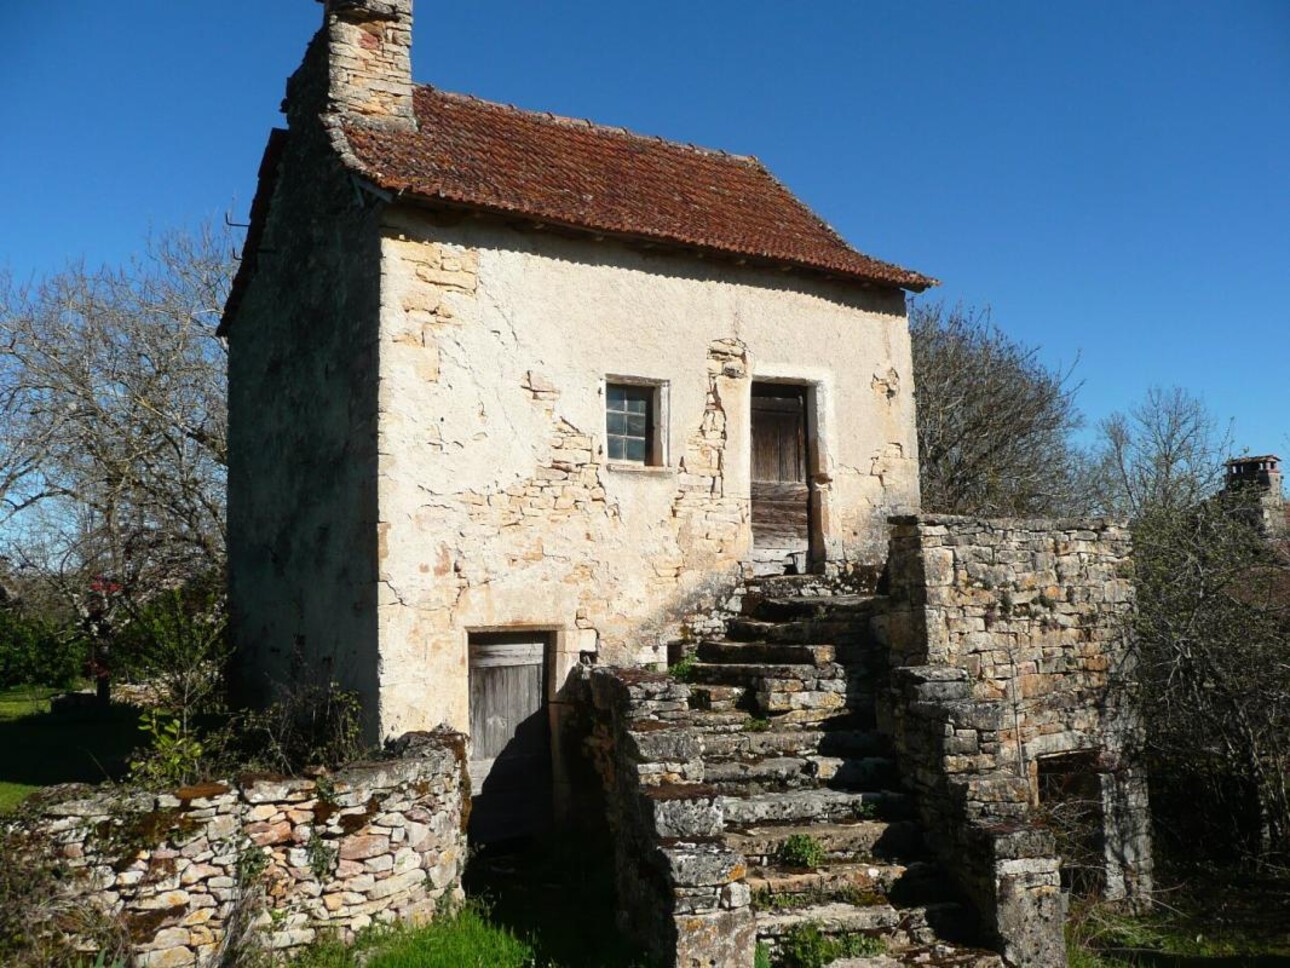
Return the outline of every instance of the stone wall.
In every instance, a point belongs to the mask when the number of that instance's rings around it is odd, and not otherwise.
[[[945,861],[997,928],[1005,953],[1020,963],[1062,964],[1059,860],[1051,833],[1041,823],[1040,774],[1052,757],[1082,755],[1102,794],[1105,895],[1142,899],[1151,888],[1151,861],[1144,777],[1133,761],[1138,726],[1123,686],[1128,674],[1127,622],[1133,607],[1130,533],[1109,521],[1022,521],[923,516],[895,518],[889,564],[890,608],[880,622],[893,665],[882,725],[897,741],[904,773],[918,793],[923,819]]]
[[[583,667],[573,684],[582,712],[591,718],[585,725],[584,743],[596,766],[603,789],[602,810],[614,843],[619,928],[649,951],[658,963],[686,968],[752,965],[757,941],[745,857],[720,842],[724,821],[720,795],[704,786],[701,738],[683,722],[689,707],[690,687],[666,675],[639,670]]]
[[[207,783],[158,795],[118,789],[61,788],[35,798],[17,827],[44,858],[65,868],[64,891],[99,907],[128,930],[141,968],[215,965],[237,924],[248,923],[264,947],[285,951],[309,943],[324,931],[345,940],[372,923],[431,917],[440,900],[460,898],[460,879],[466,856],[465,830],[468,808],[463,735],[445,731],[409,734],[393,745],[397,755],[310,778],[244,777],[235,782]]]

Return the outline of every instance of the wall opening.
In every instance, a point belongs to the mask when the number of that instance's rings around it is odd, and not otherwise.
[[[1105,818],[1102,793],[1102,776],[1098,771],[1098,751],[1092,750],[1040,757],[1037,763],[1038,797],[1041,814],[1054,836],[1061,861],[1061,886],[1063,893],[1076,897],[1102,896],[1106,888]]]
[[[490,844],[531,837],[548,830],[553,822],[552,746],[548,702],[548,688],[554,651],[554,634],[548,631],[470,632],[468,639],[472,804],[468,833],[471,844]]]
[[[751,392],[751,480],[750,487],[754,565],[760,574],[804,574],[818,556],[813,547],[813,499],[810,481],[815,461],[808,417],[809,387],[801,384],[770,382],[753,382]]]

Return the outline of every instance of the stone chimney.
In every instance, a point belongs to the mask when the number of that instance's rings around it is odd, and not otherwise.
[[[313,115],[343,115],[390,127],[416,127],[411,70],[412,0],[318,0],[324,4],[324,22],[306,54],[305,62],[288,83],[286,109],[289,117],[301,111]]]
[[[1269,455],[1237,458],[1226,461],[1226,490],[1230,492],[1251,490],[1256,495],[1265,532],[1271,535],[1277,535],[1287,530],[1287,518],[1279,456]]]

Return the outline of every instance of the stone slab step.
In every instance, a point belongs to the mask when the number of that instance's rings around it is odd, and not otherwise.
[[[751,594],[744,596],[742,606],[745,617],[771,621],[783,621],[809,619],[851,617],[858,621],[867,621],[868,617],[878,606],[878,599],[871,595],[819,595],[789,596],[778,598]]]
[[[759,641],[706,640],[700,643],[698,650],[698,658],[704,663],[765,663],[779,665],[805,665],[821,667],[834,662],[837,651],[833,645],[826,644],[782,643]]]
[[[864,819],[904,819],[910,812],[910,801],[905,794],[889,791],[860,792],[825,789],[810,789],[760,794],[747,797],[723,796],[722,801],[726,830],[733,830],[771,823],[788,823],[833,822]]]
[[[836,646],[840,658],[857,658],[877,653],[878,646],[871,633],[867,621],[857,621],[853,618],[837,619],[809,619],[770,621],[741,617],[727,621],[725,639],[736,642],[765,642],[787,644],[829,643]]]
[[[888,757],[875,756],[858,758],[845,758],[815,755],[806,757],[810,765],[808,769],[811,775],[820,781],[838,789],[884,789],[897,787],[899,778],[896,762]]]
[[[744,686],[694,685],[690,692],[690,708],[716,712],[727,712],[737,710],[744,699],[747,691]]]
[[[821,900],[842,900],[859,906],[888,902],[889,889],[905,877],[908,869],[904,864],[839,862],[812,869],[791,868],[778,863],[750,868],[745,884],[754,892],[754,904],[765,910],[778,910],[775,899],[787,897],[792,899],[808,896]]]
[[[823,933],[831,935],[861,933],[886,937],[893,946],[906,947],[925,945],[961,943],[975,926],[975,920],[967,909],[953,901],[899,909],[887,904],[859,906],[842,902],[825,902],[782,912],[758,912],[755,918],[758,938],[774,943],[799,924],[812,923]]]
[[[813,764],[804,758],[796,757],[768,757],[757,759],[742,759],[718,761],[704,761],[704,782],[725,792],[738,793],[738,787],[755,783],[762,787],[767,786],[788,788],[817,785],[818,781],[812,771]]]
[[[807,688],[808,684],[827,681],[835,682],[844,681],[848,673],[847,668],[837,663],[827,663],[819,665],[799,663],[723,662],[696,662],[690,667],[688,675],[691,682],[706,685],[756,686],[767,680],[779,682],[794,682],[802,684],[799,688]]]
[[[815,838],[830,861],[867,860],[913,860],[921,857],[924,850],[921,829],[915,821],[854,820],[840,823],[762,824],[738,830],[729,829],[731,825],[727,817],[727,830],[722,839],[746,858],[750,864],[771,864],[786,840],[791,836],[806,835]]]
[[[791,728],[767,727],[768,720],[755,720],[748,730],[738,732],[706,735],[703,741],[703,754],[705,758],[738,757],[781,755],[813,755],[843,757],[862,757],[886,754],[890,748],[889,740],[877,731],[857,729],[824,729],[805,727]]]
[[[929,968],[1005,968],[1006,962],[995,952],[940,943],[922,945],[893,946],[887,954],[878,956],[840,959],[830,963],[829,968],[905,968],[909,966],[925,966]]]

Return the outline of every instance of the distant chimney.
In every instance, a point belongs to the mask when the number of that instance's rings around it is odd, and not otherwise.
[[[289,116],[302,109],[311,114],[340,114],[391,127],[416,127],[411,70],[412,0],[318,0],[324,4],[324,24],[309,48],[304,64],[289,81],[286,108]]]
[[[1251,491],[1256,495],[1265,531],[1270,534],[1279,534],[1287,529],[1287,516],[1279,457],[1271,454],[1254,457],[1233,458],[1226,463],[1226,488],[1227,492]]]

